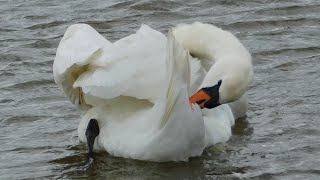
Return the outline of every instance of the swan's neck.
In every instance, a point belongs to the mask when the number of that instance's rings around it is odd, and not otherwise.
[[[189,25],[185,24],[181,24],[173,29],[173,33],[178,42],[185,48],[188,49],[191,55],[198,58],[202,60],[212,60],[216,62],[226,56],[232,55],[237,56],[243,56],[248,57],[250,55],[243,45],[239,41],[232,33],[223,30],[215,26],[208,24],[204,24],[196,22],[196,23]]]

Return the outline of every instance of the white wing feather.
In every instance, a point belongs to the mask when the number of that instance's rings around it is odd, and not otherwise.
[[[84,96],[80,87],[76,88],[73,87],[73,84],[80,75],[88,69],[88,65],[93,61],[97,59],[101,54],[101,49],[107,46],[111,45],[111,43],[100,35],[99,33],[90,26],[85,24],[75,24],[68,28],[59,44],[53,66],[53,72],[55,81],[63,91],[68,98],[69,98],[71,102],[81,109],[85,110],[89,107],[84,101]]]

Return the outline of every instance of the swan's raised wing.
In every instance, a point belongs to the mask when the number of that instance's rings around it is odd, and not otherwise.
[[[83,94],[80,87],[74,88],[73,84],[80,75],[88,69],[90,62],[91,62],[97,59],[101,56],[102,50],[104,48],[111,45],[111,43],[103,37],[95,30],[91,26],[84,24],[75,24],[68,28],[59,44],[53,66],[53,72],[55,81],[63,91],[73,104],[82,109],[86,109],[87,105],[84,101]]]
[[[122,96],[128,96],[140,99],[146,99],[155,102],[163,88],[164,82],[166,46],[166,37],[161,33],[152,29],[144,24],[136,33],[121,39],[112,44],[104,38],[89,25],[81,24],[69,26],[59,45],[53,67],[54,77],[56,82],[64,92],[71,102],[81,109],[86,109],[91,106],[95,106],[107,103],[107,100]]]
[[[103,49],[103,53],[99,60],[95,61],[96,68],[81,75],[74,84],[74,87],[81,87],[84,93],[104,99],[109,99],[121,96],[127,96],[134,97],[138,99],[147,99],[153,102],[158,98],[163,87],[165,69],[166,41],[166,37],[161,33],[152,29],[146,25],[142,25],[140,29],[136,33],[121,39],[114,43],[113,45]]]

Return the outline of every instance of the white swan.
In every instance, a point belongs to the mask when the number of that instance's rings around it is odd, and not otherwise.
[[[111,155],[142,160],[161,161],[186,161],[189,157],[201,155],[204,148],[219,142],[226,142],[231,135],[231,128],[234,123],[234,115],[241,116],[245,114],[246,108],[246,98],[245,93],[252,79],[252,68],[250,55],[237,39],[230,33],[208,24],[196,23],[189,25],[179,25],[167,36],[144,25],[134,34],[112,43],[108,41],[88,25],[82,24],[73,25],[68,28],[59,45],[53,67],[54,79],[73,104],[77,106],[83,113],[78,129],[79,140],[87,142],[85,133],[90,119],[96,118],[101,132],[94,141],[94,148],[105,150]],[[233,101],[232,105],[225,104]],[[193,56],[189,56],[188,49]],[[192,96],[189,101],[190,92]]]

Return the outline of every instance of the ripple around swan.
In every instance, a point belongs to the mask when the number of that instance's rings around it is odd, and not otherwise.
[[[251,29],[269,28],[276,27],[286,27],[286,28],[294,26],[300,26],[302,22],[306,26],[310,25],[314,25],[318,23],[319,19],[301,18],[295,18],[293,19],[286,19],[280,20],[282,19],[272,20],[258,20],[248,21],[236,22],[228,25],[229,28],[238,29],[240,30],[244,28]]]
[[[167,2],[162,1],[158,1],[156,2],[145,2],[139,3],[139,2],[132,5],[131,5],[129,9],[135,10],[150,11],[154,12],[157,11],[168,11],[168,12],[172,10],[173,9],[181,7],[182,3],[177,2],[173,1]]]
[[[36,40],[36,41],[30,44],[27,44],[26,47],[35,48],[41,49],[42,48],[52,48],[56,46],[56,43],[52,43],[52,41],[50,40]]]
[[[7,85],[9,86],[1,87],[5,90],[20,89],[22,89],[27,90],[25,89],[30,89],[34,88],[34,87],[39,85],[44,86],[54,84],[54,80],[50,79],[51,80],[37,80],[29,81],[18,83]]]
[[[298,1],[281,1],[275,0],[257,1],[245,0],[241,1],[231,0],[171,1],[123,0],[103,1],[67,1],[59,0],[53,1],[19,0],[14,3],[10,1],[1,1],[0,57],[0,179],[57,179],[89,179],[93,178],[102,179],[173,179],[239,179],[243,178],[266,179],[317,179],[320,174],[319,108],[320,100],[319,79],[320,38],[319,23],[320,15],[318,10],[320,5],[318,0]],[[81,164],[85,160],[86,146],[77,140],[77,128],[79,116],[77,111],[54,83],[52,75],[52,64],[57,46],[68,26],[75,23],[88,23],[109,40],[113,41],[135,32],[143,22],[163,32],[178,23],[189,23],[195,21],[201,21],[218,25],[234,33],[252,53],[255,72],[254,82],[249,91],[250,100],[247,118],[238,120],[233,130],[233,135],[227,144],[206,149],[202,157],[193,158],[188,162],[153,163],[113,157],[104,152],[97,153],[96,163],[90,171],[81,171]]]
[[[52,22],[44,23],[33,25],[29,27],[25,28],[27,29],[34,30],[38,30],[50,28],[64,24],[68,23],[67,22],[61,21],[54,21]]]
[[[279,49],[273,50],[261,51],[253,55],[259,56],[263,56],[274,55],[272,56],[279,55],[277,56],[281,55],[284,56],[292,54],[299,54],[300,57],[302,52],[303,55],[313,54],[318,54],[320,47],[303,47],[299,48],[289,48]],[[317,56],[319,55],[315,55]]]

